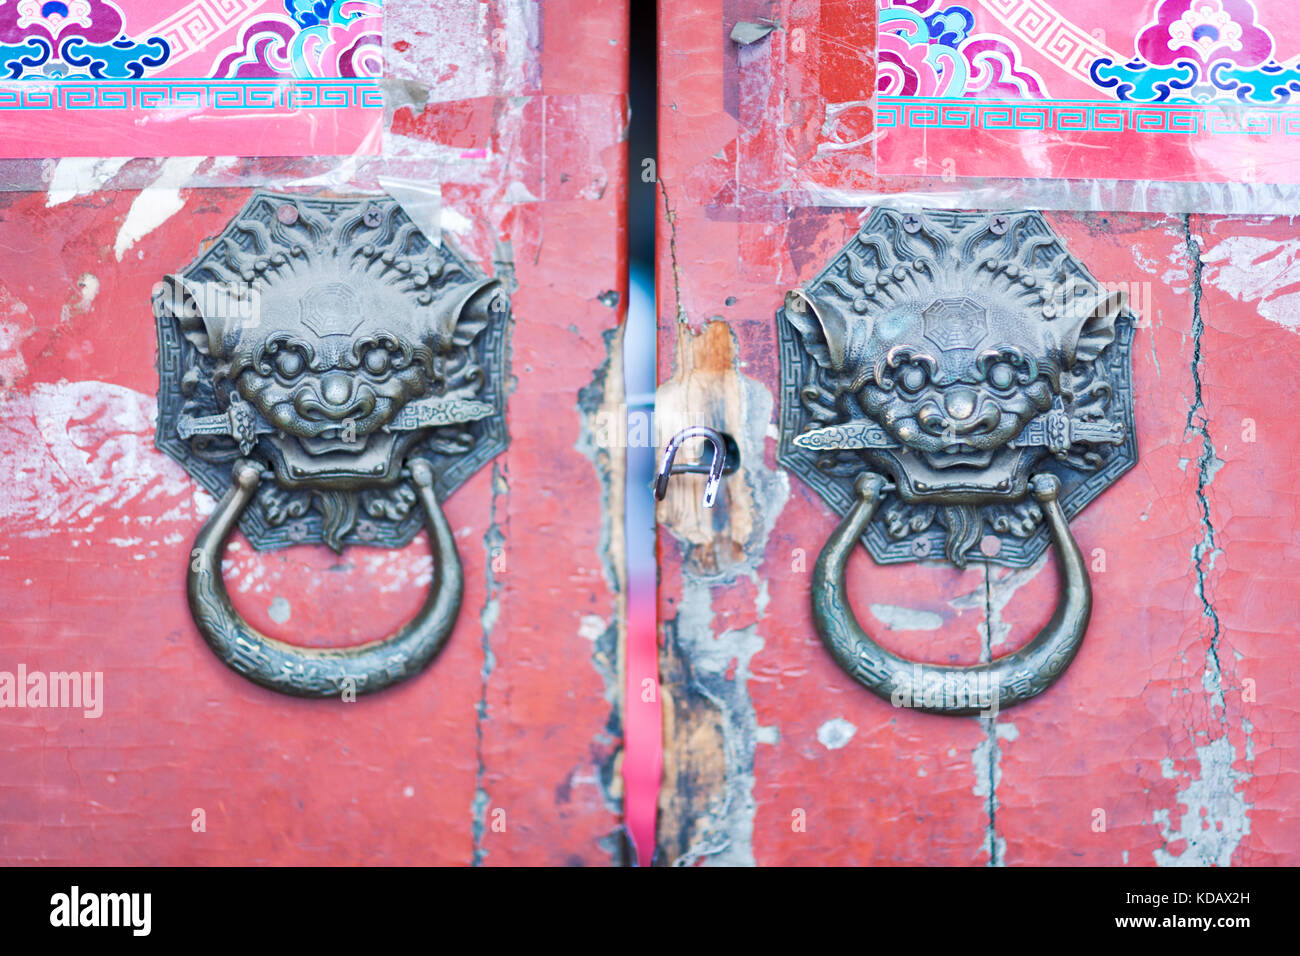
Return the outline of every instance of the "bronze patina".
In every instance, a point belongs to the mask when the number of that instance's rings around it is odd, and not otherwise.
[[[815,626],[837,662],[867,688],[894,703],[945,714],[969,714],[1012,705],[1041,693],[1062,673],[1077,653],[1091,614],[1089,572],[1067,522],[1137,461],[1129,356],[1136,319],[1124,294],[1099,283],[1037,212],[901,211],[878,207],[855,236],[810,284],[789,293],[778,317],[781,348],[782,396],[779,461],[815,489],[843,519],[814,566],[812,598]],[[859,540],[879,563],[942,559],[963,568],[971,559],[1024,568],[1039,558],[1050,542],[1057,558],[1062,593],[1051,621],[1019,651],[971,668],[916,663],[882,649],[862,628],[845,598],[845,561]]]
[[[373,692],[415,674],[432,660],[448,638],[459,607],[463,582],[459,558],[439,502],[506,445],[502,375],[509,304],[500,280],[486,276],[449,242],[431,243],[394,200],[386,197],[320,198],[257,192],[221,234],[187,268],[160,281],[153,298],[159,345],[158,445],[220,501],[195,541],[188,579],[190,610],[203,637],[226,664],[262,686],[303,697]],[[219,565],[226,540],[236,524],[258,550],[321,542],[337,551],[356,543],[400,548],[426,526],[435,558],[430,594],[415,620],[392,636],[344,649],[306,649],[267,637],[241,619],[227,596]]]

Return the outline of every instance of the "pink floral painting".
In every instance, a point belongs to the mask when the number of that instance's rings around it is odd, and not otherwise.
[[[215,132],[246,155],[312,155],[376,151],[382,102],[378,81],[382,73],[382,0],[44,0],[6,0],[0,8],[0,155],[27,157],[75,155],[198,155],[210,153]],[[78,123],[77,138],[65,135],[68,122]]]
[[[880,0],[878,11],[878,122],[884,132],[877,153],[882,172],[926,172],[937,157],[956,175],[1212,181],[1294,181],[1300,174],[1300,23],[1280,0],[1157,0],[1070,5],[1054,0]]]

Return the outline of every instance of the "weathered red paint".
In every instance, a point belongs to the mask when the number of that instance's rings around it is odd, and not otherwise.
[[[1190,220],[1205,262],[1201,308],[1205,323],[1200,397],[1217,458],[1223,462],[1204,491],[1215,530],[1215,545],[1223,551],[1210,574],[1210,594],[1221,631],[1217,655],[1225,673],[1225,708],[1214,713],[1212,726],[1220,725],[1232,744],[1242,797],[1250,807],[1251,832],[1233,862],[1254,865],[1294,865],[1300,853],[1300,822],[1292,809],[1300,802],[1300,776],[1295,773],[1300,724],[1294,693],[1300,674],[1296,653],[1297,615],[1296,581],[1300,579],[1300,512],[1294,474],[1300,464],[1294,413],[1300,402],[1300,355],[1295,347],[1300,318],[1294,297],[1297,246],[1294,218],[1196,218]]]
[[[184,583],[191,542],[212,502],[152,444],[155,344],[149,292],[161,275],[182,265],[246,202],[250,188],[182,189],[176,213],[116,254],[123,224],[141,192],[104,189],[49,207],[46,193],[0,193],[0,471],[5,535],[0,544],[0,669],[103,670],[105,705],[99,720],[60,710],[0,710],[0,859],[14,864],[343,863],[608,864],[617,848],[618,792],[617,580],[606,563],[609,474],[615,452],[592,449],[578,395],[586,387],[601,399],[608,335],[621,314],[598,298],[607,290],[626,292],[623,242],[626,25],[623,5],[551,4],[537,14],[535,35],[545,42],[520,52],[491,47],[501,19],[451,16],[454,3],[401,7],[408,104],[395,109],[393,154],[443,143],[472,153],[440,168],[443,204],[472,225],[458,240],[487,269],[497,242],[508,243],[517,281],[510,338],[509,449],[445,502],[465,570],[465,595],[455,631],[442,655],[418,678],[356,703],[297,700],[265,691],[229,671],[205,648],[188,615]],[[416,612],[431,566],[423,535],[401,553],[355,547],[339,557],[319,547],[257,554],[237,535],[227,555],[226,578],[239,609],[260,629],[302,644],[353,643],[390,631]],[[500,82],[469,100],[422,71],[447,43],[494,49]],[[503,195],[510,170],[539,189]],[[192,831],[193,810],[206,813],[206,832]]]
[[[726,480],[716,514],[699,524],[683,503],[699,493],[689,482],[661,509],[662,618],[666,674],[684,674],[709,712],[665,747],[715,749],[717,759],[669,757],[660,845],[678,862],[1016,864],[1296,863],[1300,856],[1297,826],[1284,811],[1296,801],[1298,709],[1290,698],[1297,575],[1294,408],[1297,398],[1294,223],[1282,220],[1051,212],[1048,220],[1101,281],[1131,283],[1142,322],[1132,350],[1140,461],[1071,524],[1093,570],[1094,618],[1078,658],[1048,693],[988,721],[923,715],[879,701],[835,667],[812,627],[808,592],[813,561],[838,519],[817,496],[774,462],[778,376],[775,315],[786,290],[808,281],[853,234],[864,208],[835,208],[834,196],[898,188],[874,176],[869,143],[873,4],[691,3],[662,0],[660,170],[666,214],[660,224],[661,381],[675,383],[722,322],[733,342],[728,369],[695,380],[691,420],[729,430],[740,439],[744,472]],[[850,598],[859,617],[885,646],[929,662],[971,663],[1023,644],[1051,613],[1057,582],[1051,559],[1029,571],[920,565],[881,567],[862,550],[849,563]],[[739,19],[779,23],[768,37],[740,49],[727,36]],[[712,836],[683,847],[682,828]],[[716,397],[726,391],[748,397],[729,404]],[[1245,419],[1253,420],[1256,439],[1244,441]]]

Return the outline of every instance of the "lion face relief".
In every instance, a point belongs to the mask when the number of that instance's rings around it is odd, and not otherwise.
[[[819,466],[840,475],[869,469],[890,475],[902,502],[884,517],[900,538],[939,520],[948,527],[948,556],[959,563],[984,529],[986,513],[999,513],[1004,530],[1013,525],[1026,536],[1037,527],[1036,506],[1026,500],[1029,475],[1048,457],[1084,470],[1095,469],[1102,460],[1089,445],[1124,441],[1123,428],[1102,419],[1112,390],[1095,367],[1098,357],[1116,338],[1116,321],[1126,310],[1124,293],[1106,290],[1075,260],[1035,214],[988,215],[932,212],[909,216],[878,209],[867,226],[808,287],[790,293],[782,313],[816,368],[798,392],[807,415],[793,446],[823,453]]]
[[[504,316],[507,307],[500,282],[480,275],[450,247],[434,248],[394,202],[308,200],[260,193],[217,241],[186,273],[167,277],[154,297],[159,318],[176,323],[188,367],[179,389],[186,399],[174,426],[191,455],[227,461],[239,455],[261,458],[276,478],[261,494],[267,522],[274,526],[317,510],[323,517],[322,537],[336,547],[361,524],[358,509],[381,521],[404,518],[414,496],[399,483],[404,461],[417,452],[439,468],[441,458],[469,453],[477,442],[474,423],[498,413],[497,394],[488,384],[481,333]]]

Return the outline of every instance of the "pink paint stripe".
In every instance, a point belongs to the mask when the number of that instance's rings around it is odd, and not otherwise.
[[[663,765],[662,734],[662,713],[659,690],[657,623],[655,594],[630,582],[627,606],[626,677],[623,777],[624,783],[624,815],[625,825],[634,846],[638,865],[647,866],[652,862],[655,844],[657,804]]]
[[[381,150],[382,100],[378,87],[371,80],[321,79],[313,80],[257,81],[198,80],[180,81],[77,81],[0,83],[0,157],[15,158],[198,156],[234,154],[244,156],[376,155]]]

